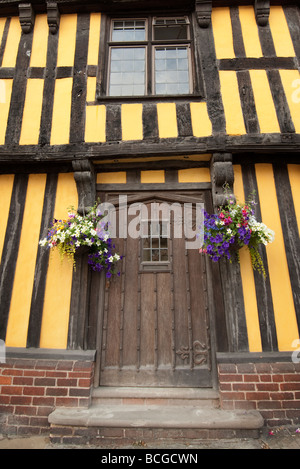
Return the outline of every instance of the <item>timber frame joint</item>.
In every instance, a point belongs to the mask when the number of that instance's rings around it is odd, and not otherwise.
[[[212,156],[210,166],[212,187],[212,191],[213,205],[215,210],[219,207],[226,204],[226,194],[223,192],[226,185],[229,189],[229,195],[233,195],[233,190],[234,174],[232,160],[232,153],[214,153]]]
[[[198,23],[201,28],[208,28],[211,22],[212,6],[212,0],[195,0],[195,9],[197,20]]]
[[[60,13],[56,2],[47,2],[47,18],[49,29],[51,34],[56,34],[59,28],[60,17]]]
[[[22,32],[26,34],[31,32],[33,28],[34,24],[35,17],[33,8],[31,3],[21,3],[18,5],[19,13],[19,19],[22,31]]]
[[[255,11],[255,15],[258,26],[266,26],[268,22],[270,13],[270,0],[255,0],[255,6],[254,4]]]
[[[72,164],[74,172],[74,178],[76,183],[78,194],[78,213],[82,215],[88,211],[94,205],[96,196],[96,175],[93,163],[88,160],[73,160]]]

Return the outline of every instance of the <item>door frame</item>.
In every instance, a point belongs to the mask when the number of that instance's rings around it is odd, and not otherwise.
[[[218,380],[217,371],[216,352],[220,349],[218,345],[222,346],[222,342],[227,343],[227,337],[225,324],[224,307],[219,266],[213,265],[205,256],[205,264],[207,288],[208,310],[209,332],[211,368],[212,389],[218,389]],[[105,293],[106,283],[105,275],[103,272],[99,274],[97,284],[98,292],[94,307],[97,319],[93,321],[96,328],[96,336],[94,340],[96,355],[94,377],[94,387],[100,387],[101,360],[102,342],[102,329],[103,325]],[[174,202],[174,196],[176,192],[186,192],[187,194],[187,200],[191,201],[191,196],[188,197],[191,192],[201,193],[202,191],[205,205],[208,210],[212,210],[212,203],[211,190],[199,188],[185,188],[179,189],[179,187],[173,188],[169,187],[164,189],[160,183],[160,187],[149,191],[149,186],[145,189],[144,200],[153,197],[153,193],[159,193],[160,192],[164,194],[164,200],[169,199]],[[119,193],[119,187],[117,191],[113,184],[109,187],[105,187],[105,190],[97,191],[97,196],[101,193]],[[135,192],[141,194],[141,188],[135,188],[123,187],[124,192]],[[216,332],[216,319],[220,319],[225,327],[217,328],[223,332],[221,334]],[[89,297],[93,287],[89,281]],[[178,196],[178,200],[182,201],[182,197]],[[171,191],[170,197],[166,194]],[[86,313],[90,316],[90,310]],[[218,307],[215,303],[218,302]]]

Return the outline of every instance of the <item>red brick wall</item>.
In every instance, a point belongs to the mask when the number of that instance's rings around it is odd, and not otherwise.
[[[218,365],[218,370],[221,400],[221,406],[225,409],[255,409],[259,411],[265,420],[266,426],[297,425],[300,423],[300,363],[260,363],[222,363]]]
[[[41,359],[10,359],[5,363],[0,363],[0,433],[11,435],[40,434],[49,432],[48,415],[58,406],[86,407],[90,405],[94,363],[90,361]]]

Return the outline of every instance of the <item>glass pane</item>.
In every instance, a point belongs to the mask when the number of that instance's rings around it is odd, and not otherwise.
[[[145,95],[145,47],[123,47],[117,48],[111,48],[110,78],[109,95],[112,96],[130,96]]]
[[[176,47],[155,48],[155,90],[156,94],[188,94],[190,91],[189,68],[188,53],[188,48],[185,46],[180,46]]]
[[[168,253],[167,249],[163,249],[162,251],[161,249],[161,259],[159,260],[164,261],[168,261]]]
[[[167,24],[161,25],[155,25],[154,28],[154,39],[157,40],[171,40],[188,39],[188,26],[185,24],[174,24],[174,20],[170,20],[169,22],[167,19]]]
[[[150,262],[151,260],[151,250],[149,249],[145,250],[147,249],[143,250],[143,261],[146,262]]]
[[[125,20],[123,21],[113,21],[112,30],[112,41],[119,42],[144,41],[146,38],[146,29],[144,20]]]

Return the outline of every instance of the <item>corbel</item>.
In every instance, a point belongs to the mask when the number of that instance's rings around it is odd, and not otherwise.
[[[87,160],[72,160],[72,165],[74,172],[74,178],[77,186],[78,198],[78,213],[82,215],[88,212],[95,202],[96,196],[96,176],[93,163]]]
[[[211,21],[212,7],[212,0],[195,0],[195,9],[197,20],[198,23],[201,28],[206,28],[210,25]]]
[[[60,14],[57,3],[55,2],[47,2],[47,18],[49,29],[51,33],[52,34],[56,34],[59,28],[60,18]]]
[[[255,6],[254,4],[255,11],[255,15],[257,23],[260,26],[266,26],[268,22],[269,18],[270,10],[270,0],[255,0]]]
[[[20,3],[18,7],[19,11],[19,19],[22,31],[22,32],[26,34],[32,31],[34,24],[35,15],[31,4],[29,3]]]
[[[219,207],[227,203],[226,197],[230,195],[235,202],[235,198],[233,192],[234,174],[232,160],[232,154],[228,153],[213,153],[211,160],[210,165],[212,188],[213,205],[215,210]],[[225,186],[226,188],[226,194],[225,191]]]

